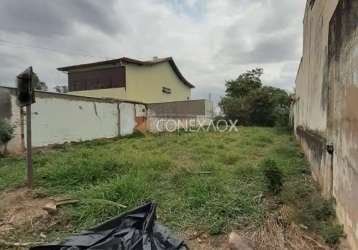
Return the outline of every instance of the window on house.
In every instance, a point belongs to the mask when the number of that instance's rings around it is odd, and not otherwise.
[[[163,86],[162,91],[164,94],[171,94],[172,92],[170,88],[164,87]]]

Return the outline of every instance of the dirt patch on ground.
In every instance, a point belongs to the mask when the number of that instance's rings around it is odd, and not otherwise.
[[[190,236],[185,237],[188,244],[191,249],[204,250],[237,250],[241,249],[248,250],[307,250],[307,249],[314,250],[330,250],[337,249],[344,250],[349,249],[346,245],[342,244],[339,246],[333,248],[320,242],[322,241],[307,232],[299,226],[289,221],[290,213],[290,209],[284,206],[278,213],[271,215],[261,227],[257,229],[250,229],[243,231],[234,233],[237,234],[239,239],[243,240],[243,242],[234,242],[241,246],[242,245],[249,245],[252,247],[246,248],[232,248],[230,243],[229,236],[209,236],[206,234],[195,233]]]
[[[291,222],[288,222],[287,217],[288,210],[285,208],[283,208],[278,215],[272,216],[268,218],[264,225],[256,231],[246,233],[246,238],[250,239],[254,244],[256,250],[265,250],[269,249],[276,250],[280,250],[284,249],[291,250],[304,250],[308,249],[313,250],[328,250],[333,249],[328,246],[321,243],[319,239],[317,239],[303,230],[302,228]]]
[[[4,235],[8,234],[13,230],[19,227],[26,225],[35,223],[37,221],[45,218],[49,215],[47,211],[43,209],[49,203],[53,202],[53,200],[46,198],[34,198],[33,193],[29,190],[25,188],[21,188],[16,190],[6,191],[0,195],[0,235]]]
[[[0,196],[0,238],[6,238],[10,235],[16,235],[16,233],[25,229],[32,232],[36,231],[40,227],[42,231],[51,228],[51,221],[56,210],[56,204],[65,204],[69,201],[65,199],[44,197],[25,188],[13,190],[3,192]],[[239,239],[244,239],[245,242],[249,242],[252,247],[246,249],[253,250],[304,250],[308,249],[313,250],[329,250],[334,249],[321,243],[318,239],[308,233],[303,229],[290,221],[290,209],[286,207],[282,207],[277,213],[271,215],[260,228],[253,228],[242,231],[236,233]],[[185,240],[191,249],[200,250],[225,250],[232,249],[236,250],[238,248],[230,248],[231,244],[228,235],[211,236],[206,233],[200,232],[188,232],[182,235],[178,235],[178,237]],[[335,249],[345,249],[343,246]],[[38,240],[46,240],[39,237]]]
[[[28,249],[30,246],[39,245],[46,242],[51,242],[60,240],[57,234],[49,235],[52,232],[71,232],[73,229],[69,221],[64,215],[62,211],[58,208],[67,204],[77,203],[78,201],[63,197],[48,197],[44,194],[38,191],[32,191],[24,188],[14,190],[10,190],[0,193],[0,249]]]

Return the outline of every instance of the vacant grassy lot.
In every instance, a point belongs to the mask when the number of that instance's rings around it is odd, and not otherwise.
[[[87,142],[65,146],[48,152],[38,153],[34,156],[35,188],[49,195],[66,195],[80,199],[80,203],[65,207],[61,219],[73,226],[56,229],[56,232],[46,232],[57,234],[87,228],[127,210],[115,205],[113,202],[125,205],[129,209],[150,201],[158,203],[158,220],[172,229],[180,232],[201,231],[213,234],[227,233],[231,230],[261,225],[267,214],[276,208],[277,204],[286,203],[305,209],[305,201],[320,199],[309,175],[308,165],[293,137],[288,133],[268,128],[240,128],[238,133],[189,133],[157,135],[148,135],[136,138],[124,138],[116,140]],[[0,191],[21,186],[25,177],[25,164],[23,158],[0,158]],[[268,195],[260,164],[267,159],[273,159],[284,174],[284,187],[279,199]],[[306,214],[299,214],[301,219],[314,222],[312,228],[320,226],[315,215],[310,212]],[[316,211],[320,216],[322,211],[331,211],[322,202],[320,210]],[[275,200],[274,205],[266,200]]]

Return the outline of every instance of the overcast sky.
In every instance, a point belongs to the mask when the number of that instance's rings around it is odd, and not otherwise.
[[[264,83],[289,90],[292,90],[302,48],[302,28],[305,0],[0,0],[0,85],[14,86],[15,76],[25,68],[32,65],[42,80],[52,87],[59,84],[67,84],[67,75],[57,71],[57,67],[90,62],[125,56],[140,59],[150,59],[154,56],[164,57],[172,56],[185,77],[197,87],[193,92],[193,98],[207,98],[210,92],[216,101],[225,91],[225,80],[233,79],[246,70],[256,67],[263,67],[265,71]]]

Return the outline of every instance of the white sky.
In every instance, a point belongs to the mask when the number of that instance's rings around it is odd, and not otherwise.
[[[149,60],[154,56],[164,57],[172,56],[185,77],[197,87],[193,92],[193,98],[207,98],[210,92],[214,100],[218,100],[225,93],[225,80],[233,79],[243,72],[255,67],[263,67],[265,71],[264,83],[292,91],[302,49],[302,28],[305,0],[124,0],[0,0],[0,85],[14,86],[15,76],[32,64],[39,77],[51,87],[60,84],[67,84],[67,76],[55,69],[58,67],[102,60],[106,58],[118,58],[123,56]],[[46,48],[51,50],[36,49],[32,47]]]

